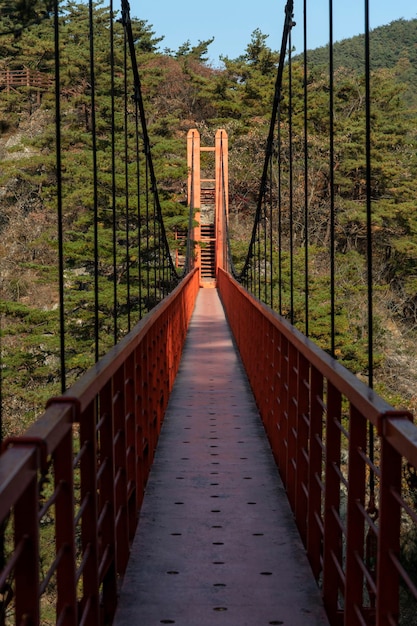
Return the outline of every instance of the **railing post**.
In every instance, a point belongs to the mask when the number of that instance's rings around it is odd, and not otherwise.
[[[126,446],[126,421],[127,417],[126,404],[126,391],[128,386],[125,363],[116,373],[113,379],[113,400],[114,444],[114,499],[115,531],[116,567],[117,575],[123,575],[126,568],[129,556],[129,536],[127,490]]]
[[[278,425],[280,417],[281,405],[281,392],[282,378],[280,370],[281,346],[281,333],[274,327],[274,363],[273,382],[272,382],[274,391],[272,420],[271,421],[271,430],[270,437],[274,458],[277,465],[279,467],[279,430]]]
[[[15,531],[15,549],[18,550],[21,546],[23,554],[17,561],[15,572],[15,600],[16,624],[25,624],[30,623],[35,625],[39,624],[40,615],[39,598],[39,549],[38,526],[38,486],[36,468],[24,492],[15,505],[14,509]],[[35,449],[33,455],[37,458],[37,450]]]
[[[81,489],[80,499],[81,505],[85,509],[82,518],[81,536],[83,556],[86,560],[83,572],[84,599],[81,608],[88,618],[88,623],[94,626],[99,623],[99,594],[98,537],[97,529],[98,523],[97,490],[97,445],[96,422],[95,403],[93,400],[83,413],[80,423],[80,445],[82,452],[80,461]]]
[[[377,556],[377,591],[376,622],[377,626],[388,626],[394,623],[398,623],[399,615],[399,575],[397,570],[393,565],[392,556],[398,557],[400,550],[401,507],[395,495],[401,493],[401,480],[402,464],[401,455],[392,447],[383,434],[381,438],[381,459],[380,463],[381,469],[380,494],[379,529],[379,536]]]
[[[345,623],[354,626],[362,623],[359,617],[363,609],[364,576],[360,565],[363,561],[364,555],[364,518],[360,509],[360,505],[364,507],[366,476],[364,460],[361,455],[366,449],[367,422],[352,404],[351,406],[350,417],[349,444],[348,497],[347,518],[346,561],[345,602]]]
[[[267,342],[265,346],[265,353],[266,365],[264,374],[265,382],[265,394],[267,402],[265,416],[265,425],[269,438],[272,449],[274,446],[272,436],[273,433],[275,396],[274,381],[274,371],[275,349],[276,334],[274,326],[268,322],[266,333],[267,335]]]
[[[115,434],[114,430],[113,405],[115,398],[114,380],[111,378],[104,386],[100,392],[99,397],[98,434],[100,443],[98,451],[99,455],[98,482],[99,510],[99,517],[98,532],[100,536],[99,569],[100,577],[103,587],[102,598],[103,610],[105,623],[112,620],[116,607],[117,597],[116,546],[115,511],[115,473],[114,442]]]
[[[136,501],[137,510],[139,511],[143,500],[144,490],[147,475],[148,439],[144,416],[145,412],[144,403],[144,378],[142,373],[144,356],[143,349],[143,342],[141,342],[135,350],[135,427],[136,449],[136,482],[137,486]]]
[[[157,341],[158,347],[158,351],[156,359],[156,377],[157,393],[156,398],[157,422],[158,426],[157,428],[158,438],[162,426],[169,390],[169,381],[168,370],[166,369],[167,363],[167,356],[166,352],[167,342],[167,337],[168,319],[165,314],[161,317]]]
[[[146,372],[146,375],[148,383],[148,403],[147,401],[148,411],[149,437],[150,447],[150,460],[152,465],[158,437],[157,426],[157,416],[155,403],[156,393],[156,384],[155,380],[156,372],[156,363],[155,328],[152,328],[147,335],[148,368]]]
[[[323,600],[331,623],[336,623],[337,618],[339,589],[340,585],[338,568],[336,562],[342,570],[341,556],[342,552],[342,534],[338,520],[340,512],[340,478],[341,434],[341,393],[328,381],[327,396],[326,429],[325,489],[324,504],[323,564]]]
[[[298,432],[297,430],[298,380],[298,368],[297,349],[290,343],[288,349],[288,398],[287,421],[287,457],[286,461],[287,493],[292,509],[295,510],[296,500],[297,459]]]
[[[300,352],[298,355],[298,390],[297,394],[298,398],[297,411],[297,447],[296,456],[297,478],[296,491],[295,514],[297,524],[304,546],[307,541],[307,518],[308,500],[306,495],[308,483],[308,433],[309,399],[308,385],[309,381],[309,362]]]
[[[310,443],[309,460],[308,495],[307,534],[307,552],[314,575],[317,581],[322,570],[321,558],[322,550],[322,541],[323,537],[322,530],[321,504],[322,500],[322,428],[323,406],[323,378],[320,372],[316,368],[312,367],[310,381],[310,417],[309,439]]]
[[[68,432],[57,447],[54,454],[55,488],[57,492],[56,507],[56,554],[63,553],[57,568],[57,622],[66,626],[75,626],[78,622],[76,589],[75,554],[74,502],[73,463],[73,448],[72,443],[73,439],[72,426],[68,424]]]
[[[137,522],[137,512],[136,505],[138,488],[136,466],[137,460],[136,437],[136,421],[135,412],[136,406],[135,353],[133,352],[126,361],[125,374],[125,426],[126,448],[125,452],[126,456],[126,482],[127,496],[129,540],[132,541],[135,533]]]
[[[278,399],[279,407],[277,419],[277,428],[278,446],[277,455],[278,465],[284,485],[286,486],[287,477],[286,473],[287,467],[286,461],[287,457],[288,429],[288,397],[289,393],[288,386],[288,341],[281,333],[280,338],[279,369],[280,375],[279,397]]]

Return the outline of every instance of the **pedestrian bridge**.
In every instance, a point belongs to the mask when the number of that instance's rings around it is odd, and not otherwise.
[[[396,411],[279,316],[253,298],[225,272],[219,269],[218,290],[233,335],[232,339],[215,289],[199,288],[198,271],[194,269],[164,301],[62,397],[52,398],[45,414],[21,437],[6,442],[6,450],[0,458],[1,515],[14,515],[16,546],[3,574],[3,582],[13,575],[17,623],[40,623],[39,589],[45,588],[38,568],[40,529],[50,507],[55,510],[56,555],[51,570],[57,581],[57,624],[110,624],[116,611],[116,624],[140,623],[225,624],[329,623],[390,623],[379,615],[397,615],[400,576],[404,575],[398,555],[402,509],[411,512],[401,497],[402,462],[414,463],[417,431],[408,414]],[[376,429],[381,452],[377,461],[370,462],[365,443],[370,422]],[[378,517],[368,505],[367,474],[372,467],[378,482]],[[39,479],[54,477],[53,494],[39,511]],[[157,443],[168,404],[167,422],[162,428],[161,449]],[[247,375],[234,348],[236,341]],[[321,596],[329,618],[324,618]]]
[[[417,472],[417,429],[410,414],[387,403],[372,388],[340,364],[333,345],[326,352],[296,327],[292,306],[288,316],[277,300],[274,271],[276,234],[272,162],[277,156],[276,127],[283,90],[284,61],[293,23],[293,2],[287,1],[280,60],[264,169],[247,260],[240,272],[236,272],[230,254],[227,137],[223,128],[217,132],[214,146],[204,146],[196,128],[188,133],[188,177],[189,227],[173,252],[168,246],[148,137],[127,2],[122,2],[126,49],[131,52],[136,112],[142,125],[140,134],[147,165],[137,181],[147,183],[145,209],[134,223],[147,225],[137,256],[143,255],[147,275],[137,278],[149,291],[137,300],[158,303],[139,319],[103,356],[99,355],[99,316],[95,308],[96,363],[71,386],[65,386],[65,342],[63,346],[63,393],[49,399],[45,412],[23,435],[5,438],[0,459],[0,520],[2,524],[2,569],[0,575],[0,625],[117,626],[171,624],[186,626],[241,626],[327,624],[338,626],[411,624],[409,607],[417,601],[417,580],[401,550],[404,533],[414,537],[417,514],[404,480],[404,471]],[[95,252],[99,253],[99,166],[94,162]],[[214,173],[202,170],[203,153],[214,153]],[[95,256],[95,298],[99,306],[99,256]],[[284,159],[291,155],[291,132]],[[66,312],[63,281],[61,305]],[[292,261],[289,282],[294,286]]]

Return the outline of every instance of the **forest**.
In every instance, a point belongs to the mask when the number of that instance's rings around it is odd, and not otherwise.
[[[4,435],[19,433],[41,413],[47,398],[59,392],[55,146],[54,33],[50,4],[39,0],[28,4],[9,3],[0,18],[0,215],[2,406]],[[161,38],[145,20],[133,19],[133,28],[164,219],[170,240],[187,224],[187,197],[186,136],[189,128],[198,128],[203,142],[210,146],[216,128],[224,128],[229,135],[230,219],[235,264],[239,266],[246,250],[257,199],[279,55],[268,46],[268,36],[256,28],[238,59],[223,58],[221,69],[208,64],[210,41],[186,42],[177,50],[160,52]],[[374,246],[376,390],[392,403],[414,410],[417,406],[417,369],[415,356],[417,311],[417,221],[415,208],[417,187],[417,131],[416,126],[417,20],[399,20],[371,32],[372,68],[372,175]],[[90,249],[91,199],[87,177],[91,164],[91,114],[88,36],[88,5],[71,1],[61,3],[61,103],[64,125],[66,298],[69,339],[67,361],[69,383],[95,361],[91,339],[92,272],[85,258]],[[336,246],[339,291],[337,355],[346,366],[366,381],[364,294],[366,290],[364,200],[365,196],[363,132],[364,66],[359,58],[360,36],[335,44],[335,171],[337,215]],[[329,171],[326,167],[328,126],[326,48],[308,52],[308,125],[310,156],[310,234],[312,338],[325,348],[328,254]],[[102,354],[110,345],[110,241],[106,234],[106,208],[109,173],[106,152],[110,130],[108,9],[98,2],[94,7],[100,145],[102,164],[101,312]],[[297,55],[292,59],[294,153],[301,155],[303,58]],[[27,69],[50,80],[50,89],[27,86],[6,89],[4,79],[6,72]],[[120,336],[126,331],[126,265],[134,267],[141,263],[130,251],[126,258],[119,252]],[[116,96],[120,105],[115,122],[122,129],[131,111],[123,99],[122,78],[124,61],[121,46],[115,50]],[[122,43],[123,27],[117,20],[113,26]],[[301,251],[303,235],[301,225],[296,239]],[[149,302],[135,304],[136,308],[147,310]],[[124,222],[120,217],[120,242],[123,238]],[[294,177],[301,183],[301,164]]]

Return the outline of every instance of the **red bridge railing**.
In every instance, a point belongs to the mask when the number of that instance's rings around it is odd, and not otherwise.
[[[188,324],[198,289],[198,275],[195,270],[128,335],[88,372],[64,396],[51,399],[44,415],[21,437],[6,440],[3,453],[0,457],[0,523],[6,526],[6,564],[0,575],[0,624],[36,625],[57,624],[64,626],[110,624],[116,609],[118,586],[127,564],[130,543],[135,533],[137,518],[168,398],[176,375]]]
[[[315,576],[320,585],[331,624],[362,625],[366,624],[391,625],[400,623],[400,599],[403,624],[414,623],[417,594],[415,565],[407,568],[407,539],[417,542],[416,498],[403,485],[404,468],[417,477],[417,429],[409,413],[395,410],[338,363],[267,307],[254,299],[227,274],[219,270],[218,285],[222,300],[244,364]],[[369,423],[373,424],[378,435],[374,458],[370,458],[367,441]],[[370,473],[375,483],[376,502],[367,485]],[[401,550],[401,536],[406,550]],[[414,616],[408,620],[407,612]]]
[[[6,526],[6,564],[0,575],[0,624],[102,625],[112,621],[117,601],[118,586],[124,573],[147,478],[168,398],[178,366],[182,347],[198,288],[198,277],[195,271],[115,348],[73,386],[66,395],[51,400],[45,414],[21,437],[7,440],[0,461],[0,522]],[[404,469],[417,476],[417,430],[407,412],[396,411],[325,353],[264,305],[252,298],[229,276],[220,269],[217,284],[256,398],[314,574],[320,585],[331,624],[407,624],[407,610],[414,615],[417,596],[415,575],[403,547],[404,538],[417,539],[417,519],[415,503],[404,483]],[[370,458],[366,436],[371,422],[378,434],[374,460]],[[372,499],[367,481],[371,473],[375,483],[376,502]]]

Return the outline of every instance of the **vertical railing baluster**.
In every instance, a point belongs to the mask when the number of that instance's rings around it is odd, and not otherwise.
[[[56,519],[55,526],[56,553],[62,555],[57,567],[57,617],[64,616],[60,622],[65,626],[75,626],[78,622],[78,613],[76,592],[75,549],[74,504],[73,459],[73,438],[72,427],[69,423],[67,432],[58,445],[54,455],[54,465],[55,487],[57,494],[55,510]]]
[[[402,466],[401,456],[391,445],[383,435],[381,440],[380,461],[381,472],[380,483],[379,537],[377,555],[377,585],[376,622],[377,626],[388,626],[393,623],[398,623],[399,617],[399,599],[400,579],[397,569],[393,567],[392,556],[398,557],[400,553],[401,521],[401,508],[395,494],[401,494]]]
[[[282,393],[282,403],[280,419],[280,466],[281,476],[285,485],[287,485],[288,475],[287,477],[288,467],[288,444],[289,422],[290,390],[290,379],[291,375],[290,368],[290,345],[287,338],[282,335],[281,344],[281,363],[283,380],[281,389]]]
[[[309,464],[308,496],[307,550],[314,577],[318,579],[322,569],[321,561],[322,549],[321,513],[322,499],[321,480],[322,482],[322,446],[321,448],[323,425],[322,426],[323,414],[323,375],[314,367],[311,368],[310,393],[310,418],[309,439],[310,443]]]
[[[127,416],[126,405],[126,382],[125,363],[118,370],[113,378],[113,425],[114,437],[113,444],[114,466],[114,512],[116,560],[116,567],[117,575],[123,575],[125,571],[129,555],[129,538],[128,515],[127,490],[126,443],[126,420]]]
[[[308,360],[300,353],[298,353],[297,405],[297,435],[296,466],[297,470],[296,481],[295,515],[299,531],[304,544],[306,544],[307,538],[307,521],[308,499],[307,495],[308,483],[308,447],[309,427],[308,423],[309,415],[309,380],[310,368]]]
[[[339,573],[335,562],[342,566],[342,532],[337,520],[340,514],[340,492],[341,486],[338,472],[341,466],[341,404],[342,400],[340,392],[330,383],[327,384],[326,439],[325,473],[324,516],[323,565],[323,596],[326,609],[332,622],[337,619],[339,582]]]
[[[100,610],[99,605],[99,539],[97,529],[98,524],[97,475],[97,444],[96,421],[95,403],[93,400],[84,411],[79,425],[81,454],[79,469],[80,475],[80,503],[85,508],[81,520],[81,535],[82,557],[86,560],[82,575],[83,592],[83,598],[80,603],[81,613],[87,612],[88,623],[94,625],[99,623]]]
[[[34,448],[33,453],[33,473],[23,493],[14,506],[14,532],[15,548],[23,545],[23,553],[16,564],[15,575],[15,604],[16,624],[26,624],[28,615],[34,625],[39,624],[40,612],[39,595],[38,591],[40,582],[39,559],[38,514],[38,495],[37,464],[38,450]]]
[[[144,397],[143,354],[143,342],[141,342],[135,351],[135,428],[136,450],[136,480],[137,486],[136,501],[137,511],[141,507],[147,475],[148,442],[148,438],[144,415],[145,411],[144,407],[145,403]]]
[[[100,581],[102,587],[101,602],[105,620],[111,620],[115,611],[117,599],[117,577],[115,556],[116,550],[115,519],[115,483],[114,434],[113,404],[114,398],[113,379],[110,379],[99,393],[99,418],[100,426],[98,431],[99,443],[98,453],[99,457],[99,475],[98,486],[99,508],[99,523],[97,529],[100,539],[99,561]]]
[[[287,494],[292,508],[294,511],[296,500],[297,452],[298,441],[297,418],[298,406],[297,408],[298,397],[297,393],[298,389],[298,367],[297,350],[294,345],[289,344],[288,353],[288,415],[287,438],[287,449],[286,470],[287,482],[286,486],[287,490]]]
[[[135,413],[136,405],[135,354],[133,351],[126,361],[125,366],[125,447],[126,476],[128,529],[128,535],[130,543],[133,539],[137,522],[137,511],[136,506],[138,485],[137,480],[136,468],[137,458],[136,437],[135,433],[136,427]]]
[[[353,626],[361,623],[358,616],[363,610],[364,576],[360,565],[364,557],[364,531],[365,527],[364,518],[358,505],[364,506],[365,494],[366,468],[361,453],[366,452],[367,424],[363,417],[355,407],[351,405],[350,409],[348,473],[347,535],[346,542],[346,560],[345,605],[345,615],[346,623]]]

